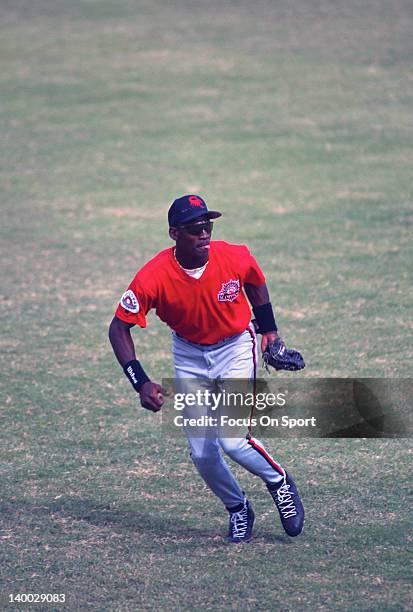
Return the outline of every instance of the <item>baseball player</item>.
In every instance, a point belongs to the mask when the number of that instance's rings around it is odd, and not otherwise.
[[[140,269],[121,298],[110,327],[109,336],[115,354],[127,377],[138,394],[143,407],[154,412],[159,411],[164,403],[163,388],[151,380],[136,357],[130,330],[135,324],[145,329],[147,312],[153,308],[160,319],[172,329],[173,354],[176,379],[184,384],[191,378],[208,382],[236,378],[255,379],[257,359],[256,335],[251,320],[251,305],[259,331],[262,335],[261,350],[266,361],[278,369],[299,369],[305,366],[300,353],[286,348],[279,336],[263,272],[246,246],[211,240],[214,219],[221,217],[221,212],[208,210],[206,203],[199,195],[183,195],[174,201],[168,212],[169,234],[175,245],[160,252]],[[231,542],[245,542],[251,539],[254,517],[253,509],[224,458],[223,453],[263,480],[277,507],[283,528],[290,537],[300,535],[304,522],[304,509],[296,486],[291,476],[250,433],[243,437],[195,437],[187,433],[191,457],[200,475],[208,486],[223,503],[229,514],[229,529],[227,540]]]

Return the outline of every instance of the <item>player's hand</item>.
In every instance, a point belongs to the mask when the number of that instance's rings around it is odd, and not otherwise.
[[[261,353],[264,354],[266,348],[269,342],[273,342],[277,340],[278,336],[277,332],[273,331],[272,332],[268,332],[263,334],[262,336],[261,343]]]
[[[140,388],[139,393],[140,398],[142,407],[157,413],[161,408],[165,401],[164,396],[165,392],[159,384],[148,381]]]

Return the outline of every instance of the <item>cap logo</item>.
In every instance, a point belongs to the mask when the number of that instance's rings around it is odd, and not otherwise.
[[[191,194],[188,199],[191,206],[204,208],[204,205],[202,201],[199,197],[192,195]]]

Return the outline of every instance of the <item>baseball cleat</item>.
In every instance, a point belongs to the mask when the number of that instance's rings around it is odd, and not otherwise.
[[[279,512],[282,525],[287,534],[292,537],[298,536],[302,532],[304,524],[304,508],[302,503],[296,486],[291,476],[285,471],[285,480],[281,480],[281,484],[277,483],[266,484],[268,489]]]
[[[226,540],[233,543],[242,542],[248,542],[252,536],[252,532],[255,516],[253,509],[248,500],[245,500],[243,508],[235,513],[230,511],[229,526],[229,531]]]

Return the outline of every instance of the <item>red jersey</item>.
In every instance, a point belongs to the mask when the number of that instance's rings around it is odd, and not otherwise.
[[[137,272],[127,291],[123,294],[115,314],[120,320],[146,328],[146,315],[150,309],[154,308],[158,316],[181,337],[198,344],[213,344],[223,339],[243,332],[250,321],[251,310],[243,290],[244,282],[259,286],[265,283],[265,278],[255,259],[246,246],[230,244],[223,241],[211,241],[210,245],[208,265],[199,280],[191,277],[181,268],[174,256],[174,247],[161,251]]]

